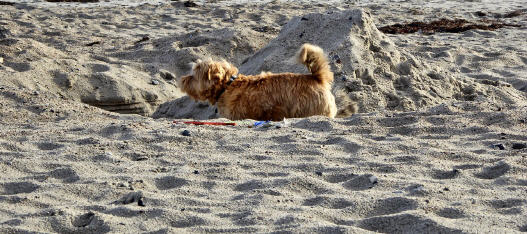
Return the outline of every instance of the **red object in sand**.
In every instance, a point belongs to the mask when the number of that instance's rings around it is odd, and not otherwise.
[[[234,126],[237,124],[235,123],[214,122],[209,122],[191,121],[182,121],[184,122],[178,121],[173,121],[173,123],[182,123],[186,124],[203,125],[217,125],[230,126]]]

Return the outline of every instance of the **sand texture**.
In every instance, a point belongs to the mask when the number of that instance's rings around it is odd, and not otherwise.
[[[525,1],[449,1],[240,1],[141,1],[102,0],[97,3],[53,3],[40,0],[0,0],[0,233],[431,233],[527,233],[527,15]],[[232,122],[218,115],[215,107],[193,101],[181,93],[174,79],[189,72],[189,63],[201,58],[224,59],[235,64],[244,75],[265,72],[308,72],[291,59],[300,45],[307,42],[319,45],[328,55],[335,78],[334,91],[358,103],[360,112],[344,118],[330,119],[318,116],[273,122],[255,128],[253,120],[236,121],[237,126],[196,126],[172,121],[203,120]],[[454,33],[386,34],[378,30],[381,26],[442,19],[465,19],[475,23],[499,22],[514,25],[491,31],[478,29]]]

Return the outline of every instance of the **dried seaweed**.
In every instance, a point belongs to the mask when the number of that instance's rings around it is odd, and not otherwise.
[[[12,2],[0,1],[0,5],[6,5],[11,6],[15,4],[16,3]]]
[[[446,32],[447,33],[458,33],[474,29],[487,30],[493,31],[494,30],[505,27],[520,27],[520,25],[510,24],[495,21],[491,21],[486,24],[482,24],[472,23],[466,20],[462,19],[443,19],[445,18],[427,23],[425,22],[416,21],[406,24],[395,24],[382,27],[378,29],[384,33],[391,34],[404,34],[420,32],[424,34],[430,34]]]

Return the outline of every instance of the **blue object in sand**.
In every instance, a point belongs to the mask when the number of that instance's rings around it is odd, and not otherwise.
[[[254,123],[254,127],[258,127],[258,126],[266,124],[270,122],[269,120],[267,121],[258,121]]]

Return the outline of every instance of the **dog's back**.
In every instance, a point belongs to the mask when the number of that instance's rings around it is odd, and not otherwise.
[[[331,91],[331,87],[326,80],[320,81],[316,75],[310,74],[284,73],[274,74],[268,73],[252,76],[246,76],[240,75],[237,82],[233,83],[226,92],[224,97],[218,102],[218,108],[221,115],[231,119],[243,119],[247,118],[261,120],[270,120],[277,121],[287,118],[296,118],[307,117],[315,115],[321,115],[333,118],[336,114],[337,110],[334,97]]]

